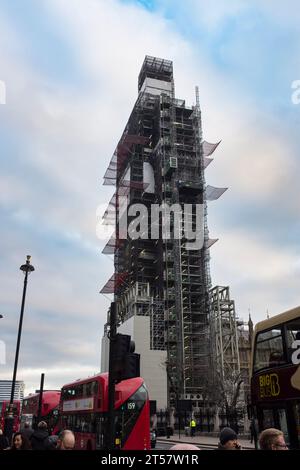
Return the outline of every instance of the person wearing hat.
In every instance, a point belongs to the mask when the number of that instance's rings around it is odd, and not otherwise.
[[[218,450],[239,450],[241,449],[241,445],[239,443],[237,439],[237,435],[234,430],[228,427],[226,427],[221,430],[219,438]]]

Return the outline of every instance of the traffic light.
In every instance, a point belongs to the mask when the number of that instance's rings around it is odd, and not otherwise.
[[[112,340],[111,344],[112,348],[111,353],[113,361],[113,377],[116,382],[123,380],[140,376],[140,355],[135,353],[134,354],[135,347],[135,343],[131,340],[131,336],[127,335],[120,334],[116,334],[115,338]]]
[[[113,340],[112,341],[112,357],[117,358],[123,357],[124,355],[130,351],[131,345],[131,337],[128,335],[120,334],[116,334]]]
[[[124,375],[123,379],[128,378],[132,378],[141,376],[140,375],[140,355],[136,353],[129,353],[125,355],[124,362]]]

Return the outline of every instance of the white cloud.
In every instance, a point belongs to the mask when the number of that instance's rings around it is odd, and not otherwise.
[[[233,278],[241,282],[248,281],[250,282],[257,281],[262,283],[279,281],[281,279],[286,279],[287,276],[294,275],[299,260],[292,251],[283,246],[279,252],[274,246],[266,244],[264,241],[259,239],[255,233],[250,234],[245,232],[232,230],[229,232],[228,230],[222,234],[222,250],[227,253],[227,259],[231,262],[223,263],[224,259],[221,256],[217,257],[215,252],[216,263],[224,272],[223,276]],[[217,244],[215,250],[218,251]]]
[[[78,379],[88,377],[98,373],[93,364],[82,366],[78,369],[77,367],[70,367],[69,364],[65,364],[65,366],[57,367],[47,367],[47,372],[45,375],[45,384],[44,388],[49,390],[54,389],[60,390],[63,385],[73,382]],[[39,389],[41,370],[37,368],[23,368],[22,371],[22,380],[24,380],[26,388],[25,389],[25,395],[36,392],[35,390]]]
[[[232,0],[229,2],[225,0],[218,0],[215,2],[210,2],[210,3],[203,1],[192,0],[188,2],[192,13],[204,24],[207,29],[211,31],[212,29],[216,30],[224,20],[231,17],[235,17],[247,8],[247,2],[240,0]]]
[[[160,6],[163,11],[166,7],[173,10],[174,16],[177,14],[187,16],[198,25],[206,28],[209,34],[213,32],[218,32],[225,21],[231,18],[235,19],[244,13],[253,13],[266,15],[271,20],[276,22],[277,26],[284,27],[294,27],[299,28],[299,18],[300,14],[297,0],[288,0],[284,3],[280,0],[253,0],[250,2],[243,0],[217,0],[214,2],[208,2],[205,0],[187,0],[184,2],[173,0],[161,0]],[[242,19],[247,22],[247,17]]]
[[[226,285],[230,284],[232,297],[236,300],[238,314],[246,319],[248,309],[250,306],[254,322],[263,319],[267,310],[272,314],[276,314],[295,306],[299,303],[297,289],[299,275],[300,251],[285,246],[277,247],[259,238],[255,231],[248,233],[242,230],[227,230],[222,233],[222,239],[210,250],[213,261],[212,275],[216,284],[222,284],[226,280]]]

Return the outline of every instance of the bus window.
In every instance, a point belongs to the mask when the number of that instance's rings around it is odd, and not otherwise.
[[[128,436],[131,432],[134,427],[142,409],[148,397],[147,392],[144,386],[142,385],[121,407],[116,413],[116,436],[121,438],[122,443],[123,445],[124,438]]]
[[[293,353],[295,350],[295,344],[293,345],[294,342],[298,340],[299,342],[300,338],[300,318],[298,318],[294,320],[286,323],[286,342],[288,350],[288,358],[291,363],[291,357]]]
[[[300,447],[300,401],[297,401],[294,406],[294,413],[296,425],[297,432],[297,436],[299,445]]]
[[[290,440],[289,439],[287,420],[286,412],[286,408],[265,408],[261,410],[261,419],[260,428],[261,430],[269,428],[274,428],[279,429],[283,432],[286,443],[289,445]]]
[[[257,335],[256,342],[256,351],[254,363],[254,372],[266,368],[274,367],[285,363],[282,336],[280,328],[274,328],[274,329],[262,332]]]
[[[263,409],[262,412],[262,418],[261,429],[273,428],[276,427],[275,425],[273,409]]]
[[[290,444],[290,440],[289,438],[287,421],[286,410],[284,409],[279,409],[275,411],[278,413],[278,418],[279,426],[278,424],[279,429],[283,432],[285,440],[288,446]]]
[[[93,381],[91,384],[91,394],[96,395],[97,395],[98,391],[98,383],[97,381]]]
[[[107,428],[105,418],[98,415],[96,421],[95,426],[96,424],[96,447],[97,449],[101,449],[105,448],[104,432],[105,433]]]

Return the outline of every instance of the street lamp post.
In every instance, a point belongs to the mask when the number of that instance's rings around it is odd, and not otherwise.
[[[13,404],[17,372],[20,344],[22,329],[23,318],[25,302],[27,286],[28,274],[33,271],[34,271],[34,267],[30,263],[31,256],[27,254],[26,264],[24,264],[19,268],[25,273],[24,282],[22,300],[20,315],[17,342],[16,349],[14,366],[12,383],[10,400],[7,417],[5,419],[5,433],[6,437],[10,440],[12,436],[13,432],[13,425],[14,421],[13,410]]]

